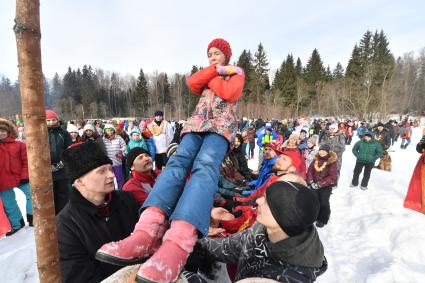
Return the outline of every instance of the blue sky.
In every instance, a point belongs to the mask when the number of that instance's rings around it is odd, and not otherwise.
[[[193,0],[140,1],[132,0],[40,0],[41,18],[43,72],[50,79],[55,72],[64,74],[69,66],[76,68],[88,64],[105,70],[118,72],[123,75],[128,74],[137,75],[141,67],[147,74],[156,70],[170,73],[190,71],[192,65],[207,65],[206,47],[212,38],[223,37],[230,42],[234,54],[232,60],[236,60],[243,49],[249,49],[254,53],[260,41],[264,46],[272,69],[277,68],[288,53],[301,58],[303,66],[314,48],[318,49],[325,64],[329,64],[333,69],[338,61],[345,67],[349,59],[353,46],[367,30],[384,30],[390,42],[390,48],[396,57],[413,50],[416,54],[425,46],[425,1],[357,0],[353,1],[335,0],[308,1],[248,0],[209,1]],[[13,82],[18,76],[15,36],[12,30],[15,13],[15,0],[0,0],[0,74],[8,76]]]

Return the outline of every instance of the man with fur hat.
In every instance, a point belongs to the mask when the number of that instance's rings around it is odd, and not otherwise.
[[[112,170],[112,161],[107,157],[98,144],[88,140],[88,142],[74,145],[63,153],[62,158],[69,181],[74,185],[70,191],[69,202],[57,217],[57,228],[60,258],[62,282],[99,282],[118,270],[119,267],[95,260],[95,252],[105,243],[122,239],[131,233],[138,218],[138,207],[131,193],[114,190],[114,174]]]
[[[361,189],[366,191],[369,182],[371,171],[377,159],[378,159],[383,155],[383,151],[382,147],[378,142],[373,139],[373,135],[369,130],[364,133],[362,140],[357,141],[352,150],[353,153],[357,159],[356,164],[354,169],[353,178],[350,187],[357,187],[359,180],[359,176],[363,169],[363,167],[365,168],[363,178],[361,182]]]
[[[18,135],[14,125],[9,121],[5,119],[0,119],[0,196],[3,202],[4,208],[10,222],[12,230],[5,235],[8,236],[12,235],[25,226],[25,224],[19,207],[15,198],[14,187],[18,187],[25,193],[27,202],[26,204],[27,214],[27,219],[31,227],[32,225],[32,209],[29,184],[28,169],[26,146],[24,143],[15,140]]]
[[[67,203],[69,198],[69,191],[70,189],[68,181],[66,178],[63,164],[60,159],[61,154],[73,143],[70,134],[61,127],[58,116],[54,111],[48,109],[46,112],[46,120],[48,131],[48,135],[50,148],[51,164],[52,177],[53,181],[53,186],[55,209],[55,213],[58,214]]]
[[[308,169],[307,176],[307,182],[310,186],[317,194],[320,204],[320,209],[316,225],[318,227],[322,227],[327,224],[331,213],[329,200],[332,192],[332,187],[335,186],[337,179],[337,157],[336,153],[330,150],[330,146],[326,144],[320,146],[318,153],[315,156]]]
[[[156,169],[161,170],[163,166],[167,163],[166,152],[167,148],[173,139],[173,130],[171,124],[162,118],[164,115],[162,111],[158,110],[154,113],[155,117],[153,122],[148,125],[148,130],[153,134],[153,138],[155,145],[156,149],[155,160],[155,165]]]
[[[209,253],[212,257],[221,262],[236,264],[237,268],[235,281],[249,278],[258,280],[265,278],[282,282],[312,282],[328,268],[323,247],[316,229],[313,225],[319,213],[320,205],[316,195],[311,189],[299,183],[284,181],[277,181],[267,188],[263,197],[257,199],[258,208],[257,221],[251,228],[224,238],[205,238],[198,241]]]
[[[132,177],[124,184],[123,189],[124,190],[132,193],[137,203],[141,206],[144,202],[151,191],[153,187],[157,177],[161,172],[160,170],[153,170],[153,164],[151,156],[148,150],[141,147],[135,147],[128,152],[127,159],[127,165],[131,173]]]

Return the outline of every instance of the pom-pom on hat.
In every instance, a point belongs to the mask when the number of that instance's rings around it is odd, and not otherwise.
[[[216,38],[210,42],[207,49],[207,54],[210,49],[210,48],[214,47],[222,51],[226,58],[226,63],[227,65],[230,61],[232,55],[232,51],[229,43],[225,40],[221,38]]]
[[[103,165],[110,164],[112,165],[112,161],[106,155],[98,144],[92,141],[89,141],[84,143],[80,143],[70,147],[62,153],[61,158],[62,162],[64,163],[64,167],[69,180],[72,184],[77,179],[94,169],[95,169]]]
[[[318,213],[319,215],[320,205],[317,196],[311,189],[299,183],[283,181],[277,181],[270,185],[265,192],[265,198],[272,214],[276,221],[285,233],[290,237],[298,235],[310,228],[317,219]]]

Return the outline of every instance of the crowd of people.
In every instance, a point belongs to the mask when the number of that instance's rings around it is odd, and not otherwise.
[[[163,111],[157,110],[152,119],[131,120],[62,121],[55,111],[46,110],[54,198],[62,275],[62,282],[100,282],[123,266],[143,262],[137,274],[137,282],[172,282],[182,275],[189,282],[205,282],[204,277],[213,278],[217,262],[226,262],[229,278],[233,281],[249,278],[266,278],[281,282],[312,282],[328,268],[323,246],[316,229],[327,225],[331,216],[330,194],[338,185],[344,152],[349,147],[357,160],[353,168],[352,188],[358,187],[360,175],[364,167],[360,189],[367,190],[373,167],[391,172],[391,154],[399,137],[403,151],[409,146],[412,133],[410,117],[406,116],[399,122],[391,120],[374,124],[366,121],[304,118],[279,120],[247,119],[236,120],[235,103],[242,95],[244,72],[238,67],[228,65],[231,57],[231,46],[224,39],[215,39],[209,45],[207,51],[210,66],[199,71],[186,80],[192,92],[201,97],[193,115],[185,121],[165,121]],[[15,197],[14,187],[22,190],[26,196],[26,218],[29,225],[33,225],[25,139],[22,122],[0,119],[0,197],[10,225],[6,236],[11,236],[26,225]],[[258,167],[249,169],[248,162],[258,156]],[[355,133],[360,140],[351,145]]]

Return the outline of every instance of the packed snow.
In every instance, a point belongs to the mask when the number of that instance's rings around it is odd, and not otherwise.
[[[394,146],[394,152],[390,152],[393,171],[389,173],[373,168],[368,190],[363,191],[358,188],[349,188],[355,163],[355,158],[351,152],[351,148],[357,140],[354,139],[351,146],[347,146],[343,158],[343,163],[338,187],[334,189],[330,200],[332,212],[328,225],[319,230],[329,265],[327,272],[318,278],[317,282],[424,282],[425,272],[425,215],[403,208],[403,202],[412,173],[419,156],[414,148],[421,137],[421,129],[414,129],[411,146],[404,150],[400,149],[400,140]],[[1,282],[12,282],[16,283],[25,282],[38,282],[38,274],[36,266],[36,258],[33,229],[26,227],[10,237],[0,239],[0,268]],[[24,195],[20,190],[16,190],[18,201],[25,215]],[[257,168],[257,158],[248,162],[251,168]],[[223,283],[225,278],[221,275],[217,282]]]

